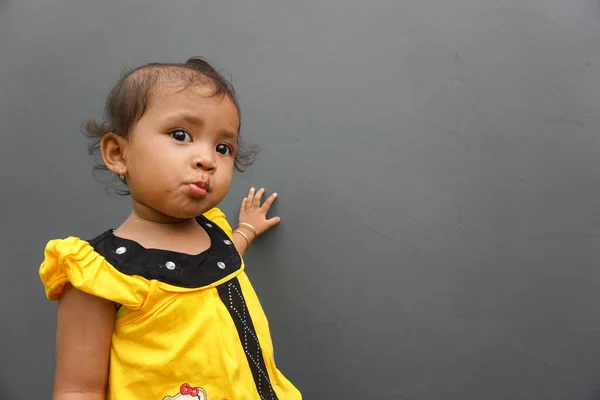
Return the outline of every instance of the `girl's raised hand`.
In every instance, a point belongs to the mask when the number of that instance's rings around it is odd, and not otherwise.
[[[262,188],[255,192],[255,188],[251,188],[247,197],[244,198],[242,202],[239,217],[239,229],[249,232],[255,237],[261,234],[272,227],[280,223],[280,218],[277,216],[271,218],[267,218],[267,213],[277,197],[277,194],[275,193],[268,197],[261,206],[261,200],[265,190]]]

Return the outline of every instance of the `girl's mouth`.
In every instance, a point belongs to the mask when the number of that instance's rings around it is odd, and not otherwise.
[[[190,194],[194,197],[201,198],[205,196],[207,192],[207,187],[208,187],[207,183],[203,182],[194,182],[189,184],[189,190]]]

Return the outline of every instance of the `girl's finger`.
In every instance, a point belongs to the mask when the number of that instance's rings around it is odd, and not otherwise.
[[[259,208],[260,206],[260,202],[264,193],[264,188],[261,188],[256,194],[254,198],[253,204],[255,208]]]
[[[241,208],[241,210],[246,210],[247,198],[248,197],[244,197],[242,201]]]
[[[274,226],[279,224],[281,221],[280,217],[276,217],[278,216],[274,217],[273,217],[267,220],[267,223],[270,228]]]
[[[255,191],[255,189],[253,186],[249,191],[248,196],[247,206],[249,209],[252,205],[254,200]]]
[[[277,197],[277,193],[275,193],[270,196],[267,199],[264,203],[261,208],[262,211],[267,212],[270,208],[276,199]]]

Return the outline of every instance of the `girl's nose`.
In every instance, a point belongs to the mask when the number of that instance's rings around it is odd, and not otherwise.
[[[206,171],[212,171],[217,168],[216,167],[216,163],[214,157],[210,154],[203,152],[203,154],[200,154],[193,159],[194,167],[197,168],[202,169]]]

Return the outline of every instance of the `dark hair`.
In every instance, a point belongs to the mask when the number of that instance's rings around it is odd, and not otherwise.
[[[84,124],[83,133],[94,141],[88,147],[89,154],[93,155],[99,151],[101,139],[108,133],[113,133],[124,137],[128,137],[135,122],[143,116],[151,99],[152,93],[156,86],[160,84],[178,84],[185,83],[185,88],[192,86],[204,86],[211,85],[215,88],[210,97],[228,97],[234,102],[241,120],[240,109],[235,91],[230,82],[206,61],[198,57],[192,57],[184,63],[149,63],[125,72],[110,92],[106,101],[104,121],[99,123],[93,119],[89,120]],[[235,169],[242,172],[253,163],[257,154],[260,150],[258,146],[245,144],[241,141],[238,128],[238,149],[235,156]],[[93,168],[102,171],[109,171],[105,164],[101,162]],[[119,194],[129,194],[125,190]]]

